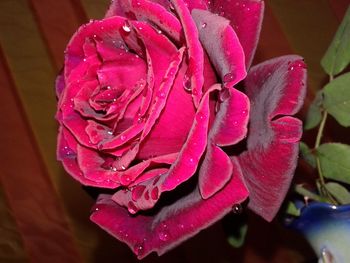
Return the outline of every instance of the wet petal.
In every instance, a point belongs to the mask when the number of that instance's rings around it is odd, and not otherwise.
[[[222,17],[205,10],[194,9],[192,12],[192,16],[196,24],[201,42],[208,54],[210,59],[214,66],[217,72],[221,78],[222,82],[232,85],[236,84],[246,76],[245,63],[245,55],[238,38],[235,32],[230,25],[230,21]]]
[[[286,56],[273,59],[258,65],[252,68],[246,80],[246,89],[251,102],[250,133],[247,142],[247,146],[248,150],[239,156],[239,162],[241,166],[245,181],[250,193],[249,207],[267,220],[272,220],[279,208],[287,192],[297,164],[298,150],[298,144],[302,131],[301,121],[292,117],[285,115],[293,115],[301,108],[305,94],[305,86],[306,74],[305,65],[300,57],[296,56]]]
[[[218,0],[214,1],[211,1],[209,8],[213,13],[216,13],[230,20],[231,25],[237,34],[244,51],[246,67],[249,68],[253,59],[254,55],[257,45],[260,33],[263,16],[264,8],[264,1],[258,0],[233,0],[229,1],[225,0]]]
[[[219,147],[212,143],[207,146],[207,151],[199,172],[199,188],[201,195],[205,200],[212,196],[221,189],[228,183],[232,176],[233,167],[232,163],[230,159],[224,151]]]
[[[199,41],[198,31],[189,11],[184,1],[182,0],[171,0],[172,3],[181,22],[185,36],[186,44],[188,51],[188,70],[187,74],[190,80],[191,85],[191,89],[194,101],[194,103],[197,107],[202,96],[203,90],[202,91],[204,80],[203,72],[204,70],[204,55],[202,47]]]
[[[241,179],[241,173],[238,166],[234,165],[233,179],[219,192],[207,200],[203,200],[197,187],[191,193],[172,204],[162,208],[154,216],[140,214],[134,217],[130,216],[128,210],[118,205],[111,200],[111,196],[101,194],[90,218],[94,222],[113,236],[126,243],[140,259],[155,251],[160,255],[196,234],[200,231],[210,226],[232,210],[232,207],[236,204],[242,203],[248,196],[247,190]]]
[[[232,87],[224,87],[219,94],[219,101],[221,101],[219,111],[218,111],[213,125],[210,131],[210,136],[215,143],[220,146],[226,146],[235,144],[242,140],[247,134],[247,127],[249,119],[250,104],[247,96],[243,93]]]

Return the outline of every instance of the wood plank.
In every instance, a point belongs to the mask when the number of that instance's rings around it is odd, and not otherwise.
[[[63,62],[63,52],[66,45],[73,34],[78,28],[82,24],[88,20],[82,6],[78,1],[74,1],[75,3],[65,0],[66,1],[48,0],[43,1],[41,0],[28,0],[35,19],[40,29],[40,32],[47,45],[49,54],[52,60],[56,70],[62,68]]]
[[[0,105],[0,111],[5,114],[0,120],[0,143],[1,147],[0,154],[0,160],[4,160],[1,165],[1,171],[0,178],[2,187],[14,216],[31,262],[64,262],[69,263],[82,262],[79,254],[76,249],[76,245],[66,220],[64,211],[59,201],[41,158],[40,154],[35,144],[35,140],[19,99],[4,56],[0,49],[0,84],[1,88]],[[15,236],[8,242],[16,242]]]

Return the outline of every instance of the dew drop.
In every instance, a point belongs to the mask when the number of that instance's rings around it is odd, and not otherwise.
[[[167,96],[166,95],[163,91],[159,91],[157,95],[158,95],[159,98],[163,99]]]
[[[190,92],[192,91],[191,82],[189,75],[189,74],[186,73],[184,76],[183,82],[183,86],[185,90],[185,91]]]
[[[163,230],[159,232],[158,235],[160,240],[165,241],[169,240],[169,234],[167,230]]]
[[[157,200],[158,199],[159,191],[158,187],[156,187],[152,189],[151,193],[151,197],[153,200]]]
[[[241,214],[243,210],[242,206],[239,204],[235,204],[232,208],[233,213],[236,214]]]
[[[247,112],[248,111],[244,110],[243,109],[242,114],[246,114]]]
[[[129,213],[134,214],[136,214],[138,210],[137,208],[132,201],[129,201],[128,204],[128,209]]]
[[[223,78],[223,82],[226,83],[230,82],[234,80],[236,76],[236,74],[232,72],[225,74]]]
[[[136,244],[133,248],[133,252],[138,256],[142,255],[144,251],[144,245],[142,244]]]
[[[206,28],[207,24],[205,21],[204,23],[202,23],[201,27],[204,28]]]
[[[120,138],[121,141],[125,141],[126,140],[126,136],[125,135],[121,135]]]
[[[60,155],[63,158],[74,158],[76,157],[76,153],[69,147],[67,146],[65,146],[61,148]]]
[[[120,179],[120,183],[125,186],[129,185],[131,183],[132,179],[130,176],[130,175],[125,174],[123,175],[122,175]]]
[[[129,22],[127,21],[125,21],[124,25],[122,27],[123,30],[128,33],[131,32],[131,28]]]
[[[141,185],[139,185],[135,187],[132,191],[132,198],[135,202],[136,201],[141,198],[142,195],[146,187],[147,186]]]

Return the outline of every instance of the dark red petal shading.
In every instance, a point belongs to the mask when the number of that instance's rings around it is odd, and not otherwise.
[[[178,43],[180,42],[180,38],[182,34],[182,28],[180,23],[176,16],[167,10],[166,7],[154,2],[146,0],[118,0],[123,3],[124,12],[127,14],[131,14],[132,13],[136,20],[140,21],[144,21],[154,26],[156,30],[160,30],[159,32],[165,34]]]
[[[61,161],[66,171],[75,179],[84,185],[98,187],[115,188],[119,186],[119,183],[111,180],[107,181],[102,181],[98,182],[85,177],[77,162],[77,154],[78,150],[77,149],[78,145],[76,139],[72,136],[68,130],[61,126],[59,130],[58,136],[57,159]]]
[[[298,150],[298,143],[302,133],[302,125],[301,121],[289,116],[294,114],[300,109],[305,95],[306,67],[301,57],[297,56],[285,56],[267,61],[252,68],[245,82],[247,94],[251,101],[251,114],[248,140],[247,145],[248,150],[239,156],[239,162],[241,166],[244,178],[250,193],[249,207],[258,214],[269,221],[273,219],[279,208],[287,192],[297,164]]]
[[[57,77],[55,83],[55,89],[57,98],[59,98],[65,87],[65,82],[63,74],[63,72],[61,72]]]
[[[167,175],[161,178],[160,183],[161,187],[161,191],[170,191],[176,188],[177,186],[186,181],[194,174],[197,169],[200,159],[207,145],[208,133],[208,128],[210,115],[209,102],[209,97],[212,91],[220,89],[220,85],[215,83],[204,95],[199,106],[192,126],[188,136],[185,143],[180,152],[178,158],[171,167]]]
[[[200,168],[199,173],[199,188],[201,195],[204,199],[207,199],[223,188],[229,181],[232,177],[233,165],[230,159],[224,151],[219,147],[212,143],[207,146],[207,150],[205,158]]]
[[[125,22],[125,19],[121,17],[114,17],[99,21],[93,21],[80,27],[76,33],[74,34],[66,48],[65,55],[65,74],[66,79],[70,75],[72,70],[76,68],[78,64],[82,62],[85,57],[84,48],[87,39],[91,38],[100,39],[106,42],[116,43],[118,40],[121,44],[124,44],[124,41],[120,33],[120,30],[123,26]],[[116,51],[118,48],[116,44]]]
[[[141,144],[139,154],[138,152],[138,157],[142,159],[146,159],[150,156],[154,155],[156,156],[180,151],[185,141],[189,131],[192,125],[195,114],[195,109],[193,105],[192,97],[183,89],[183,77],[187,68],[184,62],[178,72],[172,88],[169,95],[165,106],[158,120],[152,128],[148,135]]]
[[[215,0],[210,2],[209,10],[222,16],[230,20],[232,26],[237,34],[244,51],[245,55],[245,59],[246,67],[249,68],[253,59],[254,55],[257,45],[260,33],[264,10],[264,2],[261,0],[233,0],[229,1],[225,0]]]
[[[235,85],[246,76],[245,63],[245,55],[239,40],[235,32],[230,25],[230,21],[222,17],[205,10],[194,9],[192,12],[192,16],[196,24],[201,42],[208,54],[210,59],[222,81],[231,85]]]
[[[132,249],[139,259],[143,258],[153,251],[161,255],[167,251],[193,236],[203,229],[207,228],[232,210],[232,207],[236,204],[242,203],[248,196],[248,192],[241,178],[241,172],[238,165],[234,165],[233,177],[224,188],[210,199],[203,200],[197,187],[193,192],[174,203],[168,206],[163,207],[158,213],[153,216],[140,214],[136,216],[131,216],[125,208],[118,205],[111,200],[109,195],[100,195],[90,219],[106,231],[118,239],[126,243]]]
[[[216,145],[222,146],[226,146],[235,144],[242,140],[247,134],[248,123],[249,119],[250,105],[249,98],[243,93],[232,87],[230,87],[221,89],[219,96],[219,100],[223,102],[220,103],[220,108],[216,115],[215,120],[211,128],[210,133],[210,137],[214,141]]]
[[[204,70],[204,54],[200,41],[199,43],[198,31],[189,11],[184,1],[182,0],[171,0],[172,3],[178,15],[182,25],[185,36],[186,44],[187,49],[188,47],[188,69],[187,76],[190,78],[192,95],[193,95],[194,105],[198,106],[201,98],[202,98],[204,78],[203,72]]]

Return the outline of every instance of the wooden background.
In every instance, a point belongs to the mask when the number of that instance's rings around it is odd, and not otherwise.
[[[108,0],[0,0],[0,174],[0,262],[50,262],[54,263],[107,262],[138,262],[125,245],[112,238],[88,221],[89,210],[93,202],[80,186],[65,173],[55,157],[57,125],[54,118],[56,103],[54,92],[54,80],[63,63],[63,50],[70,37],[81,24],[92,18],[101,18],[108,5]],[[319,62],[349,4],[349,0],[268,0],[266,4],[265,18],[255,63],[275,56],[294,53],[304,56],[309,70],[307,105],[313,97],[315,92],[324,82],[326,77],[319,66]],[[221,223],[216,224],[162,257],[152,255],[146,258],[143,262],[217,262],[221,263],[236,262],[312,262],[314,256],[304,240],[294,233],[282,227],[276,219],[271,225],[252,214],[248,214],[250,226],[246,245],[240,249],[233,249],[226,243]],[[299,115],[304,116],[305,108]]]

